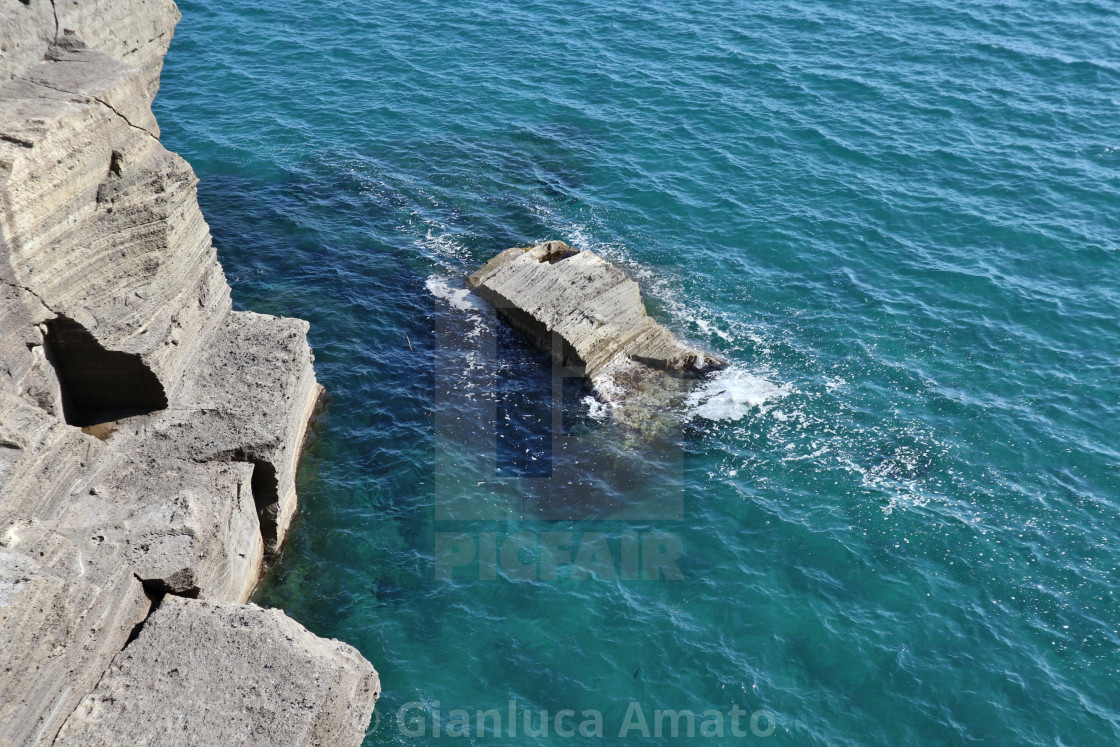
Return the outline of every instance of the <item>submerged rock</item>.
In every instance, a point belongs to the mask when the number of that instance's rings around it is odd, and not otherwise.
[[[649,316],[637,283],[608,261],[590,251],[576,249],[560,241],[546,241],[533,246],[507,249],[494,257],[468,278],[469,286],[495,306],[500,314],[551,355],[557,364],[582,372],[599,398],[609,406],[615,421],[643,430],[659,430],[667,410],[693,389],[697,380],[726,365],[720,358],[680,341],[672,332]]]

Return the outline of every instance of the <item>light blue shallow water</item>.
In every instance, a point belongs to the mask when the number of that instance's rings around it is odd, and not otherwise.
[[[1120,742],[1120,446],[1120,138],[1120,8],[1105,0],[973,2],[643,2],[356,2],[186,3],[156,103],[165,143],[191,161],[200,178],[200,199],[239,307],[306,318],[329,403],[309,444],[300,481],[302,511],[285,554],[256,599],[283,608],[314,632],[351,642],[379,667],[385,689],[369,744],[408,744],[395,719],[401,706],[417,701],[452,726],[451,710],[537,709],[602,712],[604,742],[617,739],[627,708],[771,712],[775,733],[745,741],[798,745],[1111,745]],[[549,439],[548,367],[501,329],[497,356],[471,357],[487,334],[484,314],[455,294],[465,275],[499,249],[554,237],[602,253],[639,279],[653,313],[677,332],[729,358],[733,366],[680,412],[680,440],[659,455],[608,445],[581,394],[565,398],[565,423],[600,455],[585,471],[609,507],[554,521],[529,500],[508,519],[476,522],[439,520],[448,473],[468,486],[461,498],[508,511],[507,489],[560,464]],[[465,567],[436,579],[436,533],[521,532],[604,532],[617,561],[624,532],[668,532],[681,540],[680,581],[538,579],[485,579]],[[683,502],[675,520],[611,513],[649,493]],[[459,392],[479,383],[497,399],[498,426],[478,425]],[[473,423],[475,440],[449,451],[446,437],[455,422]],[[652,476],[666,466],[684,470],[680,483]],[[466,741],[512,743],[525,739],[474,734]]]

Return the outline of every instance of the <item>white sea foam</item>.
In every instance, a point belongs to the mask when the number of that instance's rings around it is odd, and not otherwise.
[[[767,407],[767,403],[772,403],[785,397],[794,392],[791,384],[778,384],[763,376],[740,369],[732,367],[720,372],[689,396],[686,403],[692,415],[715,421],[737,421],[756,408],[763,414],[774,406]]]
[[[425,285],[426,289],[434,296],[444,301],[457,310],[471,312],[477,312],[485,310],[479,299],[466,288],[453,288],[448,284],[447,279],[434,275],[427,278]]]
[[[610,417],[616,408],[621,404],[627,393],[626,388],[619,383],[619,376],[633,371],[637,364],[619,354],[606,366],[600,374],[592,380],[594,396],[588,396],[584,400],[589,409],[589,416],[598,420],[604,420]]]
[[[456,265],[470,261],[471,254],[468,248],[460,241],[456,235],[447,231],[445,226],[435,221],[423,220],[427,225],[424,237],[416,241],[417,245],[427,254],[441,264]]]
[[[715,326],[705,319],[697,316],[694,320],[697,326],[704,334],[716,336],[728,343],[733,343],[734,339],[731,335]]]
[[[608,403],[602,402],[590,395],[584,397],[583,402],[588,407],[588,415],[593,419],[601,421],[609,418],[613,407]]]
[[[937,449],[941,446],[926,433],[915,433],[903,426],[868,432],[850,422],[846,395],[853,383],[834,373],[820,377],[822,386],[803,391],[782,383],[771,369],[748,371],[734,366],[717,374],[686,399],[687,415],[713,421],[742,421],[753,412],[767,417],[767,433],[774,445],[781,445],[781,462],[815,465],[811,469],[830,470],[838,467],[857,474],[865,490],[886,493],[885,514],[920,507],[941,496],[945,487],[938,481],[922,474],[922,462],[903,449],[883,464],[867,464],[866,453],[874,448],[869,440],[911,435]],[[590,223],[573,222],[545,208],[536,211],[550,231],[549,238],[562,237],[578,248],[593,250],[616,264],[639,283],[646,298],[652,298],[675,330],[693,329],[721,348],[718,352],[748,349],[764,362],[784,345],[781,331],[744,320],[732,312],[711,308],[701,299],[685,295],[680,288],[681,278],[654,271],[634,261],[624,242],[601,240],[602,232],[593,219]],[[583,399],[590,417],[600,420],[609,419],[626,394],[610,369],[595,381],[594,394]],[[814,415],[784,400],[792,393],[802,402],[821,404],[821,397],[829,398],[829,407]],[[734,482],[750,462],[735,462],[722,475]],[[740,425],[732,427],[729,439],[736,439]],[[611,368],[621,369],[621,361]]]
[[[433,275],[427,278],[425,286],[429,293],[447,304],[454,311],[444,312],[446,331],[436,337],[442,347],[441,355],[444,359],[457,361],[454,374],[448,373],[454,381],[445,382],[450,389],[464,391],[467,398],[473,399],[475,392],[481,391],[489,380],[485,374],[494,371],[495,363],[484,340],[492,326],[492,318],[484,301],[467,289],[454,287],[448,282],[458,282],[454,279]]]

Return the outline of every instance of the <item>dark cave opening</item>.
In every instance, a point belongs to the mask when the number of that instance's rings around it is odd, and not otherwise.
[[[252,459],[253,469],[251,480],[251,488],[257,511],[262,538],[266,552],[274,552],[277,546],[279,515],[279,487],[275,467],[269,462],[259,459]]]
[[[84,326],[65,316],[60,315],[46,323],[45,347],[48,359],[54,367],[61,389],[64,414],[67,423],[81,427],[105,423],[166,408],[167,398],[162,384],[138,354],[106,350]]]

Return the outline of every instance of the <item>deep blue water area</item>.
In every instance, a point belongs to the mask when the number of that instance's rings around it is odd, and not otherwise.
[[[656,709],[720,712],[726,735],[687,742],[811,745],[1111,745],[1120,743],[1120,141],[1120,5],[1102,0],[673,2],[658,0],[232,2],[185,1],[155,106],[166,145],[189,160],[200,178],[199,197],[239,308],[306,318],[327,402],[309,440],[299,480],[301,511],[285,551],[255,598],[283,609],[315,633],[352,643],[377,666],[385,689],[367,745],[425,743],[470,716],[469,743],[670,742],[653,734]],[[553,238],[605,255],[639,282],[652,315],[685,338],[729,359],[731,365],[667,416],[676,430],[655,443],[617,433],[597,401],[463,291],[463,278],[500,249]],[[557,735],[557,713],[562,733],[592,711],[602,714],[602,738]],[[525,738],[521,711],[537,727],[548,709],[549,736]],[[502,730],[476,731],[476,715],[498,709]],[[650,724],[619,737],[635,702]],[[742,709],[743,739],[730,736],[731,709]],[[509,735],[508,702],[515,701],[518,736]]]

